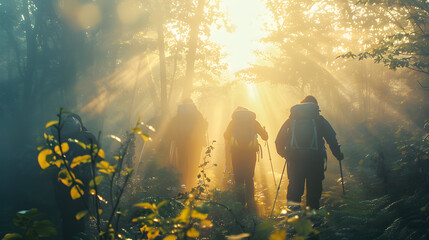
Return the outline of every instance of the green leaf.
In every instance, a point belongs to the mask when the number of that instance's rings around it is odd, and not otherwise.
[[[31,219],[44,215],[42,213],[37,210],[39,209],[33,208],[32,209],[26,210],[22,210],[17,212],[17,216],[19,217],[23,217]]]
[[[39,238],[40,237],[48,237],[57,235],[57,233],[51,221],[47,220],[43,220],[41,221],[36,221],[33,223],[33,227],[36,232],[37,232]]]
[[[96,176],[95,179],[95,184],[98,185],[100,184],[104,177],[105,176],[99,175],[101,176]],[[94,179],[92,179],[89,184],[90,187],[94,187]]]
[[[310,221],[305,219],[298,219],[298,220],[291,222],[291,224],[299,235],[302,236],[308,236],[312,231],[313,230],[312,225]]]

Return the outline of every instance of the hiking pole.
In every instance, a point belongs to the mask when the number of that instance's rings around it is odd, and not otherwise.
[[[343,178],[342,164],[341,163],[342,160],[339,160],[339,164],[341,177],[341,181],[342,185],[343,195],[345,195],[344,181]]]
[[[275,185],[276,188],[277,186],[275,176],[273,168],[272,160],[270,152],[269,145],[268,141],[266,141],[266,144],[269,158],[271,166],[273,177]]]
[[[338,161],[340,164],[340,169],[341,179],[341,183],[343,186],[343,195],[346,195],[346,190],[344,190],[344,184],[343,171],[343,167],[341,165],[341,161],[342,160]]]
[[[279,184],[277,190],[275,199],[273,205],[272,210],[270,216],[271,217],[273,213],[276,201],[276,199],[277,199],[281,184],[283,175],[284,175],[284,173],[286,166],[286,160],[282,171],[282,172]]]
[[[342,164],[341,163],[342,160],[339,160],[340,173],[341,177],[341,181],[342,185],[343,195],[345,195],[344,181],[343,178]],[[340,144],[339,147],[341,146]]]

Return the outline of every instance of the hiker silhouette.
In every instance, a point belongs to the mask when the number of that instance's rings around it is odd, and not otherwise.
[[[198,173],[198,168],[201,157],[201,153],[202,149],[207,143],[206,135],[208,124],[191,99],[185,99],[182,104],[178,105],[177,113],[173,118],[170,123],[167,131],[170,136],[170,160],[172,164],[181,175],[181,183],[185,185],[187,190],[188,190],[195,186]]]
[[[298,205],[304,192],[304,183],[307,189],[306,200],[306,205],[313,209],[320,209],[319,201],[321,197],[322,189],[322,181],[324,178],[324,164],[326,160],[326,156],[325,139],[328,144],[334,156],[339,160],[343,160],[343,154],[337,141],[335,132],[331,125],[320,113],[317,99],[309,95],[302,100],[301,103],[296,105],[291,108],[291,113],[289,117],[282,126],[278,133],[276,140],[276,149],[279,155],[287,159],[287,173],[289,181],[287,192],[288,206]]]
[[[233,174],[235,183],[237,198],[243,205],[256,212],[256,203],[254,197],[254,184],[253,179],[256,161],[256,156],[259,146],[257,136],[258,134],[264,140],[268,140],[268,135],[266,131],[256,119],[256,114],[243,107],[237,107],[232,115],[232,119],[228,125],[224,135],[226,145],[231,157]]]

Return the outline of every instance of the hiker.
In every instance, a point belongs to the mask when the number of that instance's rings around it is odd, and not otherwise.
[[[54,184],[54,192],[57,204],[62,220],[62,231],[64,240],[81,239],[85,229],[85,223],[83,219],[77,221],[75,217],[78,212],[87,209],[81,198],[73,200],[70,195],[70,187],[66,186],[58,180],[58,172],[54,172],[52,176]],[[94,135],[85,128],[79,115],[72,113],[65,116],[60,129],[61,137],[61,142],[67,142],[69,146],[69,150],[65,154],[67,160],[71,162],[75,157],[90,154],[90,148],[83,149],[78,143],[68,140],[71,139],[75,139],[86,145],[91,144],[97,144],[97,141]],[[91,179],[91,163],[86,163],[74,167],[72,171],[75,175],[76,179],[82,180],[84,193],[83,197],[89,207],[89,183]],[[55,127],[52,126],[46,130],[51,135],[58,140],[58,133]]]
[[[201,156],[201,150],[207,143],[206,135],[208,124],[191,99],[185,99],[182,104],[178,105],[177,114],[173,118],[170,123],[167,131],[170,136],[170,159],[173,165],[180,174],[182,179],[181,183],[185,185],[186,189],[189,190],[195,186],[199,169],[198,169]]]
[[[287,192],[288,205],[295,210],[301,201],[301,197],[304,192],[304,184],[306,184],[307,193],[306,196],[306,205],[313,209],[319,209],[319,201],[321,197],[322,189],[322,181],[324,178],[324,164],[326,160],[326,155],[325,140],[326,140],[334,156],[340,161],[343,159],[343,155],[338,144],[335,131],[327,120],[319,114],[320,110],[316,98],[310,95],[301,100],[301,104],[293,106],[289,117],[282,126],[278,133],[275,143],[278,154],[287,159],[287,173],[289,181]]]
[[[232,118],[224,134],[225,141],[227,149],[230,153],[231,157],[233,174],[235,182],[235,186],[238,188],[245,188],[243,189],[237,189],[237,199],[247,208],[256,212],[256,203],[254,197],[254,184],[253,179],[256,161],[256,154],[259,148],[257,137],[258,134],[263,140],[268,140],[268,135],[266,131],[256,119],[256,114],[243,107],[237,107],[233,113]]]

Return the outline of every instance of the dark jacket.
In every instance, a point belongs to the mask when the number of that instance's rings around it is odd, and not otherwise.
[[[322,116],[318,115],[316,119],[318,142],[319,149],[318,156],[322,157],[326,155],[324,145],[326,140],[333,154],[337,159],[341,158],[341,151],[336,138],[336,134],[334,130],[328,121]],[[293,121],[290,116],[282,126],[278,133],[275,143],[276,143],[276,149],[279,155],[285,158],[289,158],[292,157],[291,149],[288,149],[289,142],[291,137],[289,129],[290,129]]]

